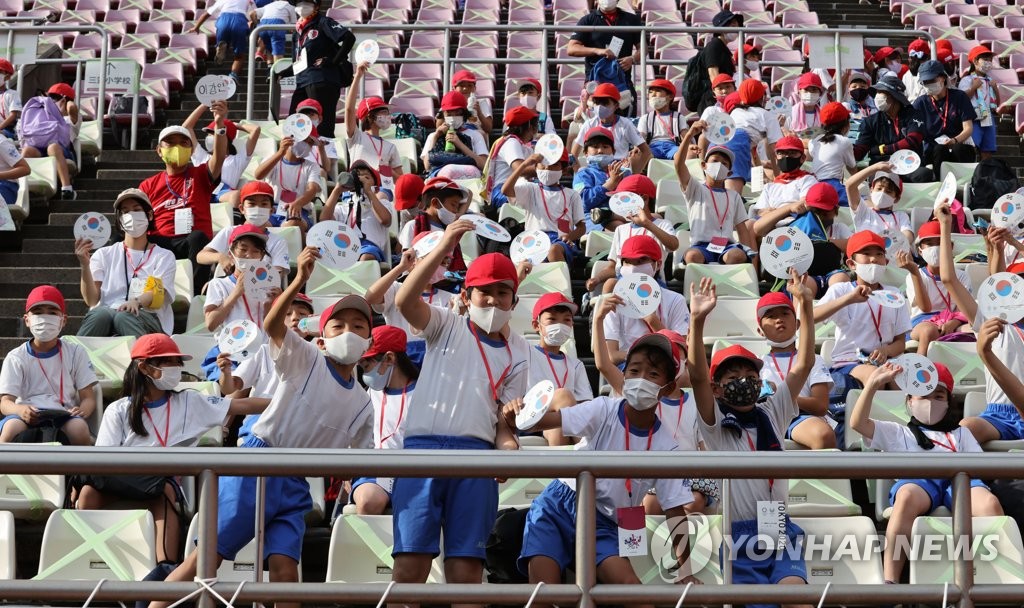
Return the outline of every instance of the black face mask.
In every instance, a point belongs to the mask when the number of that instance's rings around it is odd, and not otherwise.
[[[850,91],[850,95],[853,100],[859,103],[863,102],[867,98],[869,94],[868,89],[857,88]]]
[[[752,405],[756,403],[761,393],[762,387],[762,382],[760,378],[743,377],[731,381],[723,385],[724,393],[721,400],[733,407],[740,407]]]
[[[799,157],[787,157],[778,158],[778,165],[781,172],[788,173],[795,171],[803,164]]]

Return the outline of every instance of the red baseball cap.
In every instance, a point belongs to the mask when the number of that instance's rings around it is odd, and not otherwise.
[[[843,104],[836,102],[829,102],[820,110],[820,120],[823,125],[838,124],[850,119],[850,112]]]
[[[667,336],[659,332],[644,335],[635,341],[630,347],[626,356],[626,362],[630,359],[634,351],[641,347],[650,346],[660,349],[669,357],[673,366],[670,376],[675,377],[678,373],[680,366],[680,353],[679,349],[673,341]]]
[[[59,289],[51,285],[41,285],[34,288],[29,294],[26,300],[25,311],[29,312],[32,307],[46,304],[58,307],[62,313],[66,313],[66,307],[65,300]]]
[[[813,87],[824,90],[824,87],[820,77],[815,72],[804,72],[799,78],[797,84],[797,89],[801,90],[806,88]]]
[[[10,75],[14,75],[15,71],[10,61],[4,58],[0,58],[0,73],[4,73]]]
[[[847,257],[852,259],[853,255],[871,246],[876,246],[886,251],[885,240],[879,235],[869,230],[862,230],[852,235],[848,241],[846,251]]]
[[[296,107],[296,112],[300,112],[305,109],[313,110],[318,114],[322,116],[323,114],[323,110],[321,105],[318,101],[314,99],[309,98],[300,102]]]
[[[619,256],[620,260],[631,259],[648,258],[657,261],[662,261],[662,249],[658,242],[652,237],[648,235],[639,235],[628,238],[623,244]]]
[[[357,118],[361,120],[365,119],[371,112],[380,108],[388,108],[388,105],[381,97],[373,96],[364,99],[359,102],[357,106]]]
[[[886,46],[881,48],[874,54],[873,59],[875,63],[880,63],[890,56],[899,52],[900,49]]]
[[[47,90],[47,95],[56,94],[71,100],[74,100],[75,96],[75,92],[73,88],[66,83],[61,82],[53,85]]]
[[[596,137],[606,138],[610,143],[614,145],[614,135],[612,131],[606,128],[600,126],[596,126],[589,129],[586,133],[584,139],[584,146],[588,145],[591,140]]]
[[[938,383],[946,388],[951,394],[954,389],[954,378],[949,368],[942,363],[934,362],[938,376]]]
[[[539,80],[532,78],[522,78],[517,81],[517,88],[520,89],[526,86],[531,86],[536,89],[539,94],[543,89]]]
[[[1024,274],[1024,262],[1017,262],[1007,267],[1006,271],[1012,274]]]
[[[518,273],[515,266],[508,256],[500,253],[490,253],[481,256],[472,261],[466,273],[464,283],[465,287],[477,287],[499,283],[509,284],[514,290],[518,289],[519,282]]]
[[[933,220],[924,223],[919,227],[916,240],[915,241],[915,246],[923,240],[930,238],[940,238],[940,225],[938,221]]]
[[[274,197],[274,192],[273,188],[269,183],[262,181],[249,181],[241,188],[239,196],[239,201],[244,203],[249,198],[253,196],[262,195],[269,196],[272,200]]]
[[[786,136],[778,140],[775,147],[776,151],[797,151],[803,153],[805,150],[803,142],[800,138],[794,135]]]
[[[740,102],[745,105],[751,105],[761,100],[766,92],[766,88],[765,84],[752,78],[747,78],[741,84],[738,91]]]
[[[424,190],[424,180],[418,174],[412,173],[405,173],[398,178],[395,182],[395,209],[399,211],[416,207],[418,204]]]
[[[723,84],[736,84],[732,76],[728,74],[723,74],[716,76],[712,82],[712,88],[716,88]]]
[[[460,92],[453,89],[444,95],[441,101],[440,109],[443,111],[464,110],[468,108],[468,102],[465,96]]]
[[[992,55],[994,54],[992,50],[986,46],[982,45],[979,45],[974,47],[969,51],[968,58],[971,63],[972,63],[978,58],[985,55]]]
[[[380,325],[371,330],[372,343],[368,350],[363,354],[363,359],[368,359],[383,355],[389,352],[405,352],[407,345],[407,336],[405,331],[394,326],[388,325]]]
[[[324,310],[321,314],[319,322],[319,332],[321,336],[324,334],[324,329],[329,320],[335,315],[343,310],[350,309],[356,310],[365,315],[370,323],[372,323],[372,312],[366,300],[361,296],[352,294],[344,296],[338,300],[331,306]]]
[[[226,130],[226,136],[229,141],[233,141],[237,134],[237,125],[232,121],[225,119],[224,122],[224,127]],[[203,130],[204,132],[213,133],[217,127],[216,126],[216,121],[214,120],[209,123]]]
[[[600,83],[591,95],[592,98],[609,98],[614,100],[617,102],[621,99],[621,95],[617,87],[610,83]]]
[[[838,193],[834,187],[827,183],[819,182],[810,187],[805,196],[805,201],[807,207],[830,211],[836,209],[839,205]]]
[[[243,224],[234,228],[230,235],[229,243],[232,244],[239,238],[246,236],[252,236],[261,240],[265,243],[268,239],[268,234],[266,230],[251,224]]]
[[[540,297],[535,304],[532,311],[532,319],[536,321],[543,312],[552,308],[561,307],[568,308],[574,316],[578,310],[578,306],[559,292],[550,292]]]
[[[913,57],[920,59],[926,58],[929,54],[929,45],[927,41],[923,39],[915,39],[908,47],[908,54]]]
[[[435,176],[426,180],[422,188],[422,194],[425,195],[432,192],[449,190],[459,192],[462,196],[462,200],[466,201],[470,194],[456,182],[450,178],[443,176]]]
[[[540,116],[537,112],[524,106],[516,106],[505,113],[503,122],[508,126],[516,126],[524,124]]]
[[[936,50],[936,56],[937,60],[943,63],[946,63],[950,61],[954,58],[954,54],[951,47],[943,47],[937,45]],[[942,43],[942,40],[938,41]]]
[[[709,370],[710,375],[713,381],[717,371],[721,365],[732,359],[743,359],[750,362],[759,372],[763,365],[763,361],[746,348],[737,344],[735,344],[717,351],[712,358]]]
[[[349,172],[353,174],[356,169],[364,169],[370,171],[376,186],[381,188],[381,180],[379,172],[371,166],[364,159],[360,159],[353,162],[349,167]]]
[[[743,44],[743,52],[745,58],[752,54],[761,54],[761,49],[751,44]],[[739,59],[739,50],[737,49],[733,51],[733,57],[734,63],[738,63]]]
[[[868,62],[872,62],[874,61],[872,52],[871,51],[865,48],[863,52],[864,59],[863,60],[865,64]]]
[[[181,352],[181,350],[171,337],[162,333],[152,333],[141,336],[137,339],[130,350],[130,355],[131,359],[147,359],[179,357],[184,361],[192,360],[192,356]]]
[[[451,80],[451,84],[453,87],[462,82],[476,83],[477,80],[474,74],[470,71],[462,68],[454,73]]]
[[[681,353],[685,353],[687,348],[687,337],[671,329],[664,328],[654,333],[666,336],[674,345],[675,345],[680,349]]]
[[[760,298],[756,305],[756,318],[759,323],[767,312],[776,308],[787,308],[795,312],[795,308],[789,297],[784,292],[769,292]]]
[[[722,102],[722,106],[726,113],[731,113],[740,102],[740,97],[738,92],[734,91],[725,97]]]
[[[670,97],[675,98],[677,95],[677,90],[675,86],[671,81],[664,79],[654,79],[648,85],[648,90],[655,89],[660,89],[664,90],[670,94]]]
[[[630,192],[653,199],[656,197],[656,186],[650,178],[644,175],[638,174],[632,174],[621,180],[613,193],[624,192]]]
[[[305,305],[309,307],[311,313],[314,311],[314,307],[312,299],[308,296],[302,293],[297,293],[292,300],[292,304],[300,303]]]

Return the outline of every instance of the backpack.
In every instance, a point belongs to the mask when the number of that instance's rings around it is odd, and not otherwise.
[[[417,116],[414,114],[406,112],[392,114],[392,121],[396,128],[395,139],[410,138],[418,140],[422,145],[425,141],[428,132],[421,124]]]
[[[683,100],[687,110],[696,111],[705,95],[710,88],[710,83],[707,79],[707,75],[706,70],[702,69],[701,53],[699,53],[688,60],[682,87],[682,92]]]
[[[610,59],[603,57],[595,62],[587,79],[599,83],[609,83],[614,85],[620,92],[629,90],[629,82],[626,73],[618,63],[618,59]]]
[[[492,584],[514,584],[529,583],[528,578],[519,571],[517,561],[522,551],[523,535],[526,519],[529,509],[506,508],[498,512],[494,526],[488,537],[485,547],[485,558],[488,582]]]
[[[683,117],[681,112],[671,112],[671,123],[673,139],[676,144],[680,144],[681,128],[680,122]],[[655,121],[657,110],[653,110],[647,114],[646,142],[650,144],[652,140],[655,129]]]
[[[56,143],[66,148],[71,146],[71,127],[65,119],[54,101],[46,96],[38,96],[32,98],[24,104],[18,126],[19,139],[22,147],[31,146],[44,151],[51,144]]]
[[[1003,160],[995,158],[981,160],[977,165],[969,186],[971,193],[969,207],[973,209],[991,209],[998,198],[1003,195],[1017,190],[1020,186],[1015,172]]]

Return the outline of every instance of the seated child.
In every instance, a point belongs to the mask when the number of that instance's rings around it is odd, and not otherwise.
[[[878,234],[884,239],[887,257],[893,264],[896,260],[896,254],[900,251],[911,252],[910,244],[915,241],[908,212],[893,210],[901,197],[903,186],[900,177],[891,172],[891,165],[887,162],[879,162],[851,175],[845,184],[851,208],[854,212],[854,226],[856,231],[869,230]],[[859,185],[871,175],[870,194],[867,204],[863,204],[859,191]]]
[[[381,186],[380,175],[363,160],[353,162],[349,172],[356,178],[357,190],[353,192],[344,192],[341,184],[336,185],[321,210],[320,221],[335,220],[358,231],[361,238],[360,261],[371,261],[384,262],[389,238],[388,229],[393,219],[387,195],[380,191]],[[343,200],[339,206],[339,199]]]
[[[958,310],[947,289],[942,285],[939,268],[940,248],[940,227],[938,221],[930,221],[920,226],[915,244],[926,265],[919,268],[910,255],[902,252],[897,255],[899,265],[910,273],[906,282],[907,295],[912,305],[911,316],[912,327],[911,339],[919,341],[917,353],[926,356],[930,343],[943,336],[970,329],[967,317]],[[956,278],[968,292],[972,291],[970,279],[964,270],[956,269]]]
[[[782,137],[775,145],[776,160],[780,173],[772,182],[766,184],[758,200],[750,209],[751,218],[756,219],[772,210],[804,199],[811,186],[819,181],[814,174],[804,171],[802,167],[807,158],[802,139],[793,135]]]
[[[276,287],[267,291],[265,301],[246,294],[246,284],[247,270],[244,260],[262,261],[267,255],[267,234],[265,230],[252,225],[244,224],[233,229],[230,241],[230,251],[234,259],[234,274],[211,280],[207,288],[207,297],[204,307],[205,323],[208,331],[214,332],[224,324],[237,320],[249,319],[259,327],[263,326],[265,312],[274,298],[281,293],[280,287]]]
[[[243,186],[238,195],[239,207],[244,218],[244,224],[252,225],[265,230],[271,226],[271,215],[274,205],[274,189],[269,183],[262,181],[250,181]],[[197,256],[197,260],[200,264],[219,265],[225,273],[230,274],[234,269],[234,260],[229,250],[229,240],[235,226],[228,226],[219,231]],[[270,257],[273,265],[284,277],[290,273],[290,262],[287,243],[284,238],[268,231],[267,238],[267,253]]]
[[[579,250],[575,244],[586,231],[582,197],[576,190],[564,187],[559,183],[568,161],[567,151],[557,163],[546,164],[540,154],[532,154],[517,166],[503,186],[502,191],[512,205],[522,208],[526,214],[525,231],[539,230],[545,232],[551,240],[547,261],[552,262],[565,261],[571,265]],[[537,182],[529,181],[522,176],[536,172]]]
[[[628,163],[622,160],[613,160],[614,140],[612,131],[596,125],[585,133],[583,139],[583,149],[586,155],[586,165],[577,170],[573,178],[573,189],[578,192],[583,202],[585,212],[588,216],[586,220],[586,229],[588,233],[595,230],[614,230],[622,221],[610,213],[609,204],[610,195],[625,176],[622,170]],[[602,210],[598,214],[600,221],[594,219],[596,209]]]
[[[677,94],[675,85],[671,81],[663,79],[656,79],[648,82],[648,102],[652,109],[649,113],[638,120],[638,131],[645,139],[650,147],[653,158],[668,160],[673,159],[680,146],[680,135],[686,131],[686,123],[685,116],[682,112],[673,111],[671,105]]]
[[[274,200],[279,204],[270,218],[271,226],[297,226],[304,233],[315,223],[313,219],[313,200],[321,193],[321,168],[311,157],[313,145],[321,146],[315,129],[305,141],[297,142],[290,136],[283,137],[276,153],[262,162],[255,172],[255,179],[266,181],[274,186]],[[321,158],[327,153],[321,151]]]

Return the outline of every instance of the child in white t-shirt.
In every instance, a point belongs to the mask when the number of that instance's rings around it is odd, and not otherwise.
[[[890,362],[875,369],[866,382],[850,416],[850,426],[869,441],[871,449],[890,452],[943,453],[975,453],[983,451],[970,431],[959,424],[961,418],[952,407],[954,384],[952,373],[942,363],[934,363],[938,373],[937,387],[929,394],[920,396],[906,395],[906,405],[911,417],[907,426],[896,422],[875,420],[869,417],[873,401],[878,390],[892,383],[903,368]],[[908,557],[909,545],[907,541],[915,519],[943,506],[952,509],[952,482],[948,479],[899,479],[889,492],[889,503],[894,507],[887,524],[883,569],[886,583],[898,583]],[[998,500],[981,480],[971,480],[971,516],[1001,516],[1003,512]],[[979,341],[979,352],[984,349],[983,342]]]
[[[826,182],[835,189],[839,197],[840,205],[848,206],[847,192],[842,183],[846,171],[853,173],[856,169],[856,160],[854,156],[853,143],[847,136],[850,129],[850,112],[842,103],[830,102],[821,109],[822,133],[814,137],[807,146],[812,163],[811,171],[819,182]]]
[[[259,25],[281,25],[294,23],[296,18],[294,6],[286,0],[275,0],[251,12],[250,21],[259,20]],[[270,65],[285,57],[285,47],[287,39],[287,31],[279,30],[269,30],[260,33],[260,41],[262,45],[263,58]],[[266,55],[268,51],[273,59],[267,60]]]
[[[892,166],[887,160],[874,164],[850,176],[846,183],[846,188],[850,206],[854,213],[854,229],[858,231],[869,230],[881,236],[886,243],[885,250],[890,263],[895,263],[897,252],[911,252],[911,245],[915,240],[908,212],[894,210],[902,195],[903,185],[901,178],[890,171]],[[860,184],[870,176],[870,192],[867,200],[862,200],[859,191]]]
[[[582,198],[576,190],[563,187],[559,182],[569,159],[566,151],[557,163],[546,164],[540,154],[532,154],[516,167],[503,186],[501,191],[508,199],[509,203],[523,209],[526,215],[525,230],[530,231],[537,230],[545,232],[552,243],[546,260],[550,262],[565,261],[571,265],[579,250],[575,244],[586,231],[586,226]],[[528,181],[524,176],[532,172],[536,173],[537,181]]]
[[[637,125],[640,135],[645,138],[650,148],[653,158],[670,160],[674,157],[680,146],[680,136],[687,130],[685,117],[681,112],[673,111],[671,105],[677,94],[675,85],[666,79],[655,79],[648,84],[648,101],[652,110],[644,116],[639,118]]]
[[[46,424],[60,429],[73,445],[92,445],[92,438],[85,418],[91,416],[96,406],[94,389],[98,381],[85,349],[60,339],[60,332],[66,321],[65,299],[56,287],[44,285],[32,290],[26,300],[24,322],[33,335],[32,339],[7,354],[0,370],[0,412],[4,416],[0,422],[0,443],[12,442],[20,433]]]
[[[245,184],[241,189],[238,196],[239,204],[245,223],[265,230],[271,226],[270,218],[274,205],[274,187],[264,181],[252,181]],[[233,272],[234,259],[230,252],[230,237],[236,226],[229,226],[220,230],[197,256],[197,263],[211,265],[218,264],[225,273]],[[284,277],[290,272],[290,262],[287,242],[279,235],[267,232],[267,252],[272,264]]]
[[[917,353],[926,356],[930,343],[942,336],[961,331],[971,331],[967,317],[959,311],[949,292],[942,284],[940,273],[940,227],[938,221],[929,221],[920,226],[915,244],[919,254],[927,264],[920,268],[909,254],[901,252],[897,255],[898,265],[909,272],[906,283],[906,292],[911,305],[912,339],[919,341]],[[970,279],[964,270],[956,269],[956,278],[968,293],[972,291]]]
[[[384,262],[389,238],[388,227],[394,219],[386,194],[381,191],[381,179],[377,172],[363,160],[357,160],[350,167],[350,171],[355,179],[359,191],[345,192],[340,182],[332,191],[320,212],[320,221],[335,220],[358,231],[362,240],[358,260]]]
[[[803,200],[809,190],[818,180],[814,175],[803,170],[802,167],[807,158],[803,141],[792,135],[781,138],[775,145],[776,162],[780,172],[772,182],[766,184],[757,201],[750,209],[751,219],[756,219],[772,210]]]
[[[312,133],[305,141],[297,142],[289,135],[281,140],[278,151],[260,164],[255,173],[255,179],[266,181],[274,186],[274,200],[278,203],[277,208],[271,216],[270,221],[272,226],[297,226],[303,234],[315,223],[313,219],[313,201],[321,191],[322,168],[310,158],[313,145],[319,146],[322,159],[326,154],[314,128]]]
[[[381,133],[389,130],[393,126],[390,108],[382,97],[373,96],[357,101],[360,85],[369,69],[369,64],[360,63],[356,68],[352,83],[347,89],[345,101],[345,124],[350,166],[361,160],[378,172],[383,190],[394,192],[394,182],[403,172],[402,162],[396,146],[382,137]]]
[[[280,287],[274,287],[263,292],[251,291],[247,288],[245,279],[249,277],[246,261],[262,261],[266,256],[266,231],[248,224],[234,228],[230,242],[230,251],[235,260],[235,272],[231,275],[211,280],[207,288],[207,297],[204,307],[205,323],[208,331],[214,332],[224,324],[239,320],[249,320],[262,328],[265,314],[270,304],[281,292]]]
[[[19,189],[18,179],[31,174],[31,169],[14,142],[9,139],[0,132],[0,204],[12,205],[17,202]],[[2,105],[5,96],[0,95],[0,105]],[[0,75],[0,81],[4,78]]]

